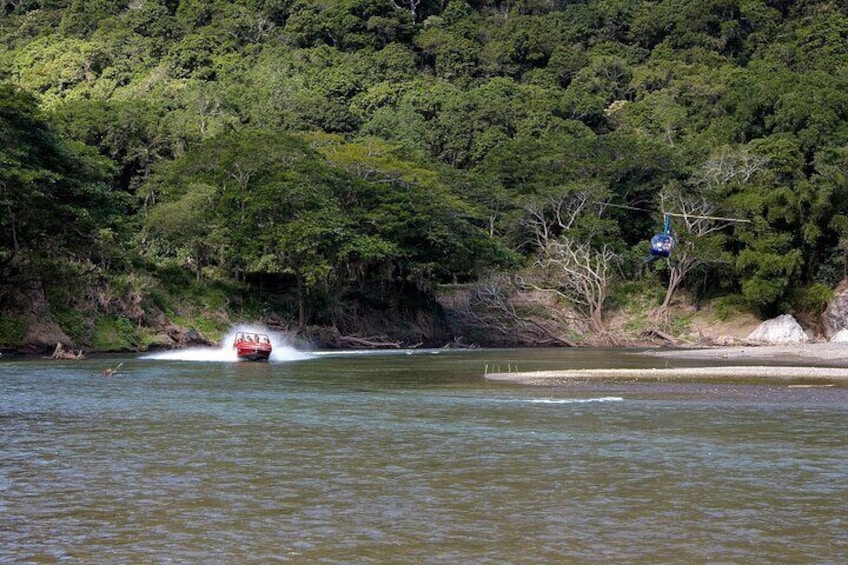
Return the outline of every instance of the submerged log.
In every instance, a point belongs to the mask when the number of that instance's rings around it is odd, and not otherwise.
[[[123,364],[123,362],[114,367],[108,367],[102,371],[95,374],[106,377],[117,375],[118,371]]]

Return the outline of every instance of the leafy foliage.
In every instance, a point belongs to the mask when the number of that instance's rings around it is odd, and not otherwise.
[[[662,190],[678,186],[708,196],[711,208],[752,223],[728,226],[692,254],[714,293],[738,293],[762,311],[787,310],[799,290],[824,281],[834,285],[845,271],[848,220],[848,65],[845,60],[848,10],[838,2],[778,2],[763,0],[681,0],[465,2],[347,0],[75,1],[7,2],[0,9],[0,182],[0,263],[5,281],[20,280],[22,266],[43,260],[88,261],[113,270],[117,255],[133,254],[163,265],[175,261],[198,279],[241,281],[296,303],[300,323],[325,320],[355,296],[379,301],[407,289],[426,294],[435,282],[472,280],[495,268],[517,269],[541,251],[537,229],[545,225],[546,244],[561,238],[633,255],[656,228]],[[591,195],[568,227],[550,220],[573,195]],[[621,269],[628,278],[645,272],[635,264]]]
[[[157,257],[183,258],[201,277],[204,267],[215,266],[228,276],[271,278],[295,288],[301,325],[309,319],[308,306],[324,294],[342,294],[348,289],[389,289],[408,281],[423,289],[431,281],[472,275],[480,268],[494,264],[508,254],[473,221],[474,208],[450,192],[435,172],[398,157],[393,147],[377,140],[347,144],[339,137],[315,136],[300,137],[280,132],[245,131],[213,138],[169,165],[146,185],[147,198],[158,202],[147,211],[143,243]]]
[[[110,162],[98,156],[90,147],[60,138],[42,119],[34,97],[10,85],[0,85],[0,201],[0,268],[2,284],[15,287],[35,274],[26,266],[38,259],[70,259],[100,261],[99,251],[109,231],[116,226],[126,200],[110,189],[107,180],[111,172]]]

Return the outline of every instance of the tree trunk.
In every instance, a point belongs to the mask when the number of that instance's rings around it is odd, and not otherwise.
[[[677,267],[673,267],[670,272],[668,284],[664,299],[660,308],[663,311],[667,311],[670,305],[674,293],[682,281],[685,274]]]
[[[306,317],[303,276],[300,269],[296,269],[295,272],[297,291],[298,311],[298,326],[301,330],[305,327]]]

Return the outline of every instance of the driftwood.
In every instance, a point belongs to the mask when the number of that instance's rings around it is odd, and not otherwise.
[[[78,351],[80,352],[66,351],[61,343],[57,343],[56,347],[53,353],[50,358],[53,359],[63,359],[80,360],[86,358],[81,350]]]
[[[459,336],[460,337],[455,337],[452,341],[448,342],[443,346],[442,345],[442,349],[472,349],[480,347],[474,343],[466,343],[463,337]]]
[[[363,338],[352,336],[339,335],[338,338],[339,343],[366,348],[401,348],[401,343],[381,339],[377,337],[373,338]]]
[[[620,347],[626,344],[620,333],[607,331],[592,336],[587,340],[587,344],[596,347]]]
[[[680,340],[674,336],[663,331],[656,329],[651,329],[643,332],[643,336],[650,338],[655,337],[675,345],[680,343]]]
[[[527,319],[526,321],[545,335],[546,335],[555,342],[560,345],[570,347],[577,347],[576,343],[563,336],[556,332],[549,329],[544,325],[533,319]]]
[[[118,371],[123,364],[124,363],[120,363],[112,369],[112,367],[108,367],[102,371],[95,374],[106,377],[117,375]]]

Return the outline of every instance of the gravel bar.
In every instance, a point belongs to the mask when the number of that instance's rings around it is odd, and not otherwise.
[[[601,380],[605,379],[627,381],[657,381],[727,379],[800,380],[810,379],[848,382],[848,368],[792,366],[723,366],[719,367],[624,369],[585,369],[503,373],[490,373],[485,375],[486,380],[505,381],[527,384],[550,384],[572,382],[578,380]]]

